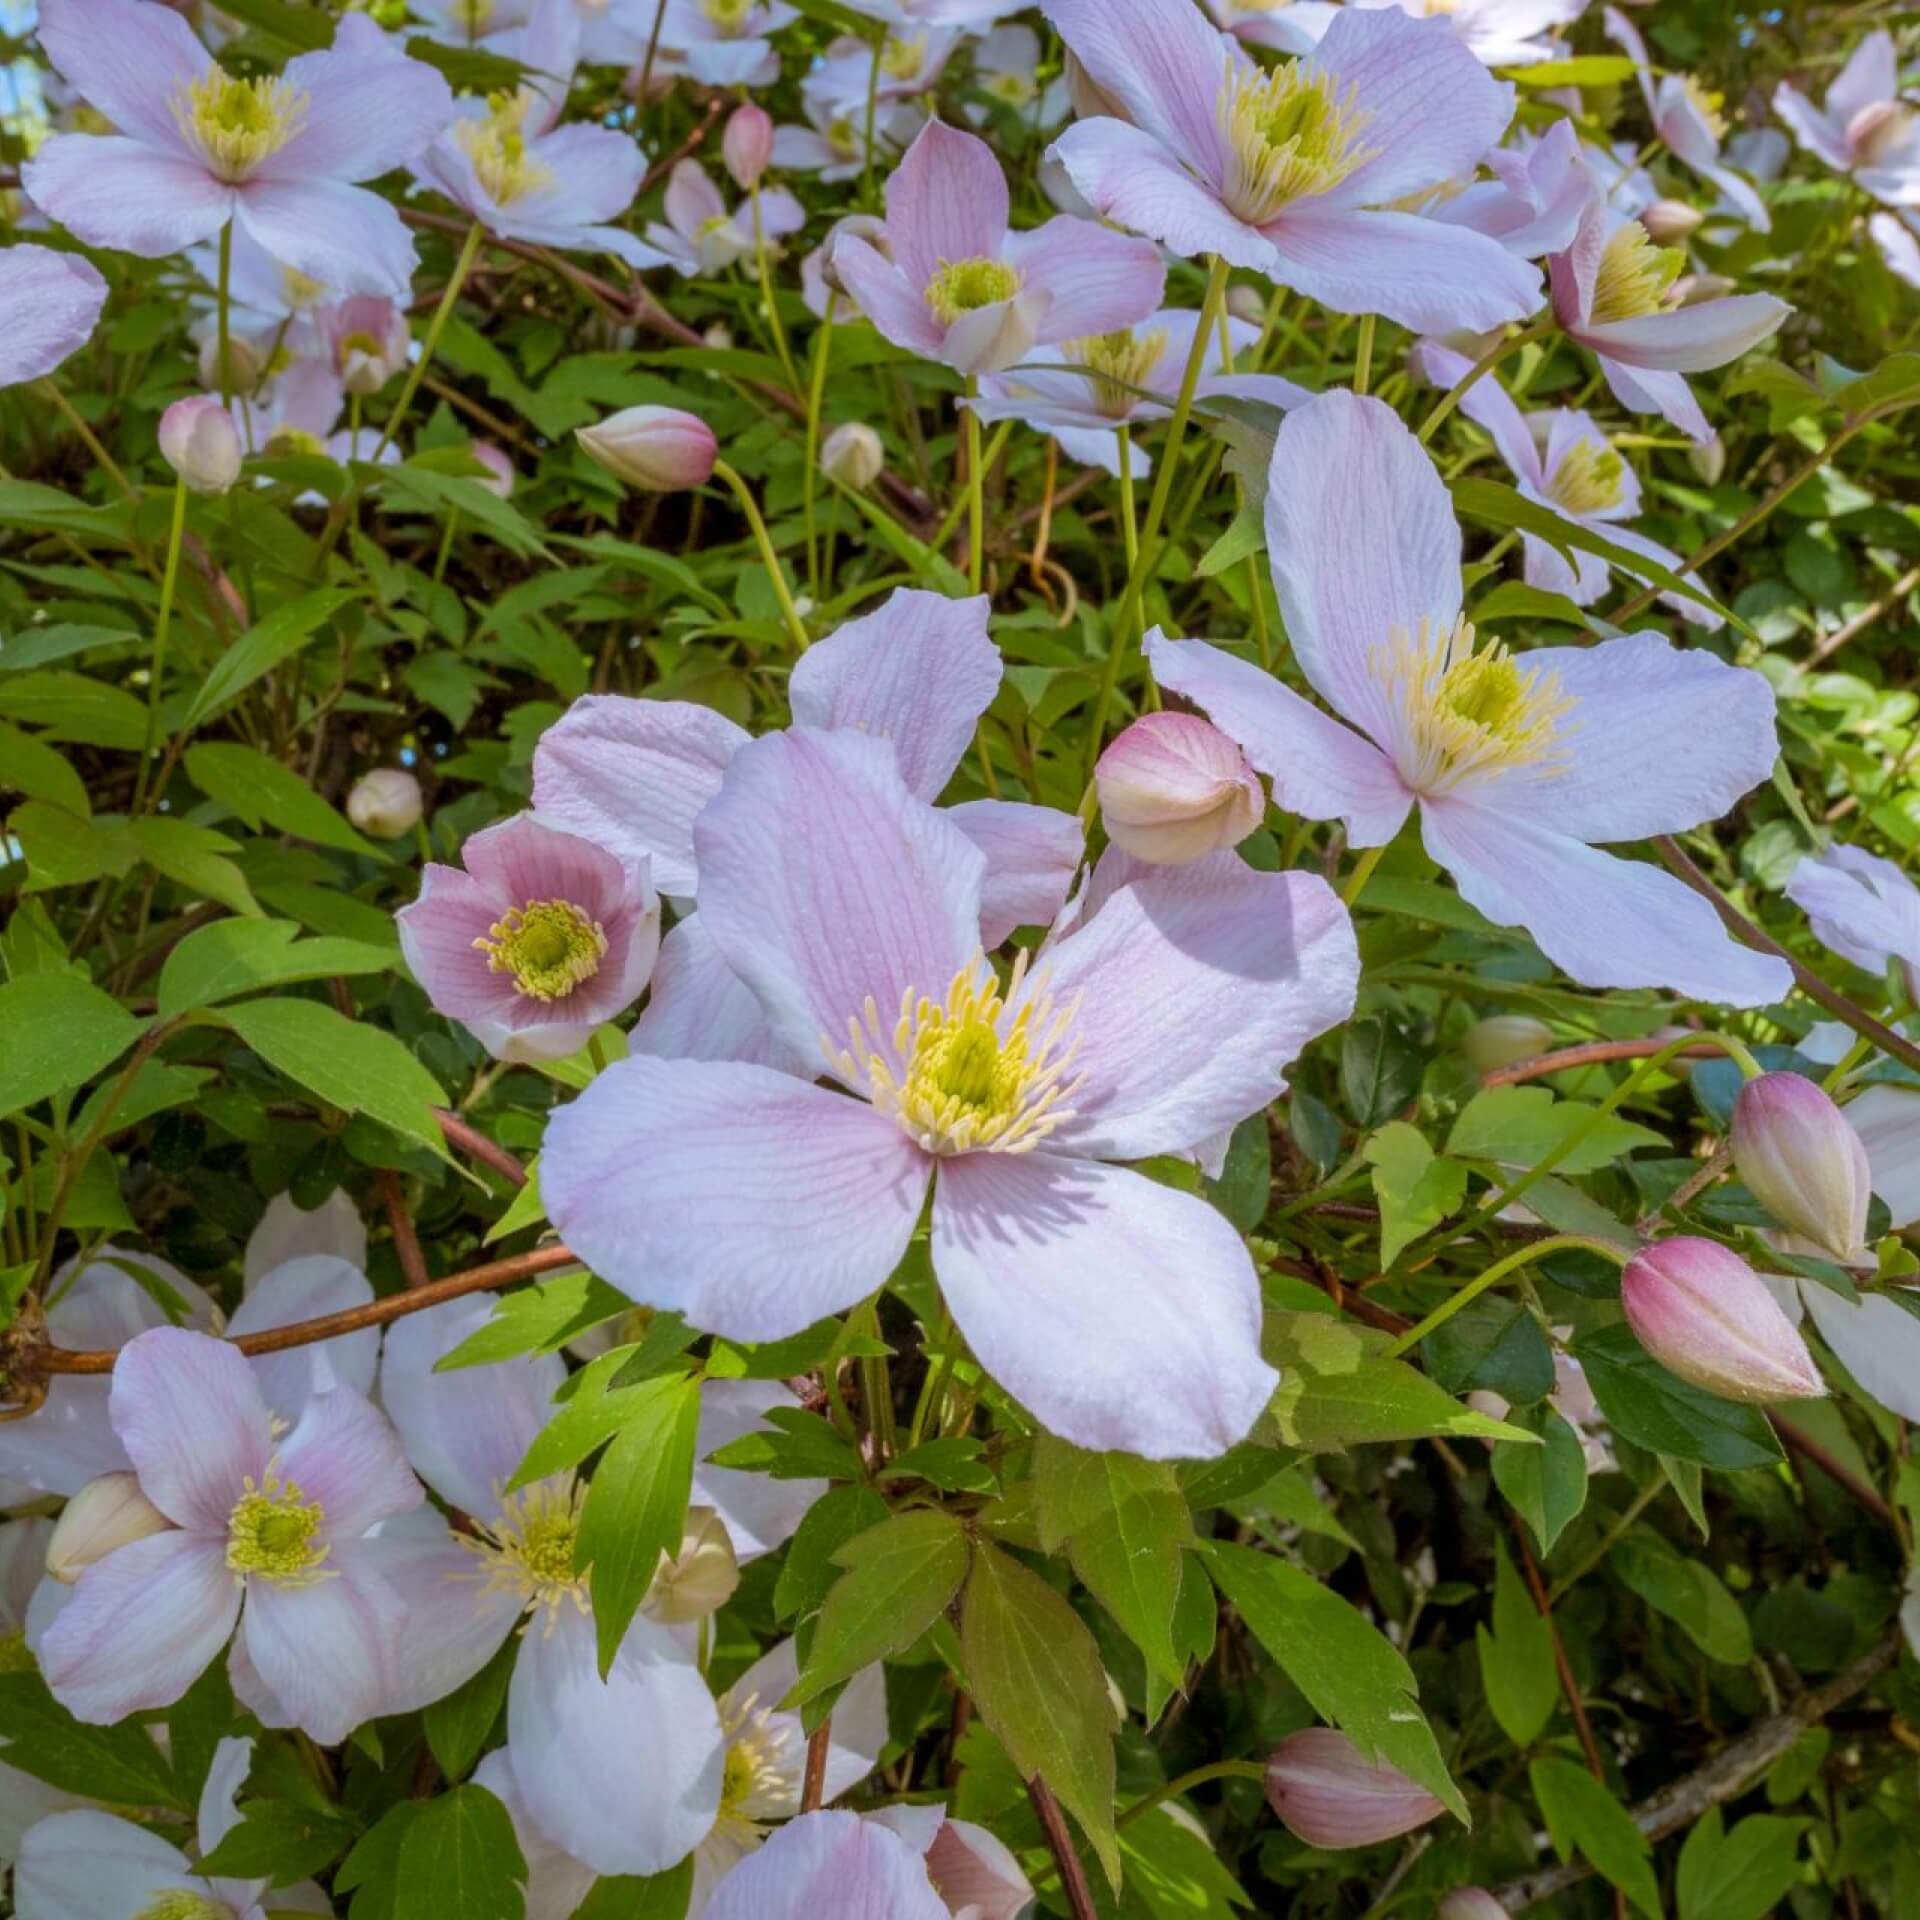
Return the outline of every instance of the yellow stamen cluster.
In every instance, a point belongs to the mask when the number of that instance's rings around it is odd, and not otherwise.
[[[511,909],[489,928],[489,936],[474,940],[475,948],[488,954],[489,971],[512,973],[518,991],[543,1003],[560,999],[594,977],[609,946],[603,926],[569,901],[528,901],[524,907]]]
[[[731,38],[741,36],[759,0],[702,0],[701,10],[705,18],[725,36]]]
[[[927,38],[924,34],[908,39],[888,38],[879,57],[881,71],[890,78],[900,81],[910,81],[919,77],[924,65],[927,47]]]
[[[1708,127],[1716,141],[1724,139],[1728,129],[1728,123],[1724,114],[1725,96],[1721,93],[1708,90],[1695,76],[1689,75],[1682,80],[1686,95]]]
[[[335,1570],[324,1566],[331,1547],[315,1538],[326,1519],[320,1503],[306,1499],[297,1483],[282,1478],[270,1464],[257,1485],[250,1475],[243,1482],[244,1491],[230,1511],[225,1564],[238,1577],[256,1576],[286,1587],[308,1586],[332,1576]]]
[[[1552,498],[1570,514],[1577,516],[1591,515],[1616,506],[1622,497],[1625,463],[1617,449],[1583,438],[1568,449],[1549,479],[1548,490]]]
[[[512,94],[500,93],[489,96],[489,112],[485,117],[456,120],[453,134],[470,159],[477,178],[496,206],[503,207],[552,182],[551,171],[530,156],[523,124],[534,104],[534,96],[525,90]]]
[[[1064,348],[1068,359],[1086,368],[1096,407],[1103,415],[1116,420],[1128,419],[1141,399],[1154,370],[1167,348],[1167,334],[1158,328],[1141,335],[1127,329],[1073,341]]]
[[[1483,780],[1526,765],[1551,773],[1562,770],[1565,760],[1554,744],[1577,703],[1562,693],[1557,675],[1521,667],[1502,644],[1476,651],[1475,629],[1461,616],[1443,633],[1424,617],[1413,634],[1396,627],[1386,645],[1376,648],[1369,666],[1376,680],[1384,686],[1399,723],[1395,730],[1400,772],[1412,790],[1425,796],[1446,792],[1469,780]]]
[[[233,1920],[234,1908],[199,1892],[185,1889],[169,1889],[159,1893],[155,1899],[136,1913],[131,1920]]]
[[[1226,147],[1226,176],[1221,184],[1222,195],[1234,212],[1255,225],[1271,220],[1291,202],[1328,191],[1370,159],[1375,151],[1360,144],[1369,116],[1358,108],[1356,87],[1342,95],[1332,72],[1295,61],[1265,71],[1243,66],[1229,67],[1217,101],[1217,116]]]
[[[963,313],[980,310],[1012,298],[1023,281],[1018,271],[1005,263],[980,256],[956,262],[943,261],[925,291],[924,299],[938,321],[949,326]]]
[[[793,1811],[793,1770],[787,1753],[792,1733],[791,1723],[775,1723],[770,1710],[759,1705],[757,1695],[748,1695],[741,1701],[723,1703],[722,1727],[727,1743],[717,1824],[746,1831],[729,1836],[737,1840],[757,1838],[757,1821]]]
[[[481,1565],[473,1576],[481,1581],[483,1594],[505,1592],[517,1596],[527,1611],[546,1614],[545,1631],[550,1634],[561,1608],[569,1602],[584,1616],[590,1612],[589,1577],[574,1570],[574,1550],[586,1487],[574,1479],[561,1488],[540,1482],[500,1498],[497,1516],[488,1526],[477,1523],[474,1535],[455,1535],[458,1545],[479,1557]]]
[[[299,456],[326,457],[326,444],[315,435],[302,429],[283,425],[275,430],[268,440],[263,451],[268,458],[287,458]]]
[[[215,174],[234,183],[248,178],[259,164],[301,132],[306,124],[309,95],[280,78],[240,79],[215,65],[199,79],[180,88],[170,102],[170,111],[183,136],[200,151]]]
[[[280,269],[283,300],[290,310],[298,312],[327,301],[331,296],[331,291],[321,282],[291,267],[281,264]]]
[[[1639,221],[1628,221],[1607,240],[1598,269],[1590,318],[1597,323],[1610,323],[1663,311],[1669,304],[1668,291],[1685,266],[1685,254],[1679,248],[1657,248]]]
[[[1022,951],[1005,991],[978,955],[952,979],[942,1003],[906,990],[890,1035],[872,998],[847,1022],[851,1048],[840,1049],[825,1035],[822,1047],[834,1070],[851,1086],[864,1086],[877,1109],[890,1115],[927,1153],[1029,1152],[1075,1115],[1068,1102],[1084,1082],[1066,1078],[1076,1048],[1069,1038],[1077,1005],[1057,1009],[1050,996],[1033,996],[1009,1019],[1006,1007],[1018,996],[1027,961]]]
[[[1031,75],[1016,71],[1004,71],[985,78],[981,82],[982,90],[997,100],[1015,107],[1024,106],[1035,97],[1037,86]]]

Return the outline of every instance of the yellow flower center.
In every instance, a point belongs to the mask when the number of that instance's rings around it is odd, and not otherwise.
[[[1668,291],[1685,266],[1685,253],[1678,248],[1657,248],[1640,222],[1631,220],[1619,228],[1606,243],[1596,277],[1591,319],[1597,323],[1610,323],[1663,311],[1669,303]]]
[[[573,903],[557,900],[533,901],[509,911],[489,928],[489,936],[474,940],[474,947],[489,954],[489,971],[511,973],[519,992],[544,1003],[558,1000],[595,976],[609,945],[603,927]]]
[[[503,207],[552,182],[551,171],[530,156],[523,125],[535,101],[529,92],[490,95],[488,114],[484,119],[463,119],[455,122],[454,136],[471,160],[475,175],[496,206]]]
[[[821,1037],[827,1060],[850,1086],[864,1086],[877,1109],[888,1114],[928,1153],[1029,1152],[1074,1115],[1067,1102],[1084,1082],[1066,1078],[1075,1050],[1069,1038],[1076,1007],[1056,1008],[1050,996],[1030,998],[1011,1019],[1006,1012],[1024,977],[1027,955],[1021,952],[1005,992],[978,954],[949,984],[943,1003],[905,991],[892,1033],[884,1031],[876,1003],[869,997],[862,1015],[848,1018],[849,1049],[837,1049],[829,1036]]]
[[[1034,80],[1029,75],[1009,71],[992,75],[983,81],[983,91],[1008,105],[1021,106],[1031,101],[1037,90]]]
[[[305,126],[310,96],[278,77],[244,79],[213,66],[199,79],[176,90],[169,107],[182,135],[199,150],[215,173],[229,182],[247,179],[260,163],[294,138]]]
[[[1625,462],[1616,449],[1588,440],[1577,441],[1563,456],[1551,477],[1548,490],[1552,498],[1572,516],[1590,515],[1616,506],[1622,497]]]
[[[714,1831],[724,1854],[731,1858],[755,1849],[763,1837],[761,1822],[796,1811],[794,1769],[788,1758],[792,1724],[776,1724],[769,1709],[761,1707],[755,1694],[736,1701],[730,1694],[720,1704],[721,1725],[726,1742],[720,1803]]]
[[[1708,90],[1695,76],[1687,75],[1682,82],[1687,96],[1707,125],[1716,141],[1725,138],[1728,126],[1723,110],[1725,102],[1724,94]]]
[[[1022,276],[1005,262],[977,257],[956,262],[943,262],[924,293],[925,302],[942,325],[951,325],[961,313],[980,310],[1012,298],[1022,284]]]
[[[455,1535],[459,1545],[479,1557],[483,1593],[507,1592],[518,1597],[526,1611],[546,1614],[546,1631],[550,1633],[562,1607],[570,1601],[583,1616],[590,1612],[588,1575],[574,1571],[574,1549],[586,1488],[572,1479],[562,1487],[539,1483],[500,1497],[498,1513],[489,1525],[476,1524],[474,1535]]]
[[[292,311],[301,311],[327,300],[330,291],[323,283],[283,263],[280,267],[283,301]]]
[[[759,0],[702,0],[702,14],[727,37],[740,37]]]
[[[1249,67],[1230,67],[1218,97],[1217,117],[1228,151],[1222,194],[1235,213],[1256,226],[1270,220],[1292,201],[1326,192],[1359,168],[1376,151],[1360,144],[1369,116],[1357,108],[1357,87],[1341,95],[1333,73],[1295,61],[1264,71]]]
[[[1449,791],[1470,778],[1482,780],[1521,766],[1540,766],[1552,774],[1565,765],[1554,743],[1577,702],[1562,693],[1557,675],[1521,667],[1499,643],[1476,652],[1475,629],[1461,616],[1449,631],[1437,634],[1430,619],[1422,618],[1415,634],[1396,627],[1386,645],[1375,648],[1369,667],[1383,687],[1397,716],[1398,769],[1409,786],[1425,796]]]
[[[282,425],[272,434],[263,451],[268,458],[285,458],[297,456],[326,457],[326,445],[315,435],[304,430]]]
[[[36,1670],[36,1660],[26,1646],[24,1628],[0,1634],[0,1675],[32,1672]]]
[[[162,1891],[153,1901],[139,1910],[131,1920],[233,1920],[234,1910],[230,1905],[217,1901],[202,1893],[184,1889]]]
[[[911,81],[919,76],[923,68],[928,38],[923,34],[910,39],[887,39],[880,54],[880,70],[890,78],[900,81]]]
[[[306,1586],[331,1576],[335,1570],[323,1566],[331,1548],[314,1538],[324,1523],[325,1513],[319,1503],[305,1499],[298,1485],[280,1477],[270,1464],[258,1486],[250,1476],[243,1483],[245,1490],[229,1514],[226,1566],[238,1576],[257,1576],[288,1587]]]
[[[1123,330],[1070,342],[1065,349],[1066,357],[1085,368],[1096,406],[1101,413],[1116,420],[1126,420],[1146,394],[1142,392],[1167,347],[1166,331],[1157,329],[1144,334]]]

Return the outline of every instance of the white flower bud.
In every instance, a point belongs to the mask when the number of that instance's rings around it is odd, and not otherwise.
[[[92,1479],[71,1498],[58,1519],[48,1543],[46,1569],[53,1580],[73,1585],[87,1568],[121,1547],[170,1528],[173,1523],[146,1498],[134,1473],[120,1470]]]
[[[1238,283],[1229,288],[1226,297],[1226,304],[1229,314],[1234,318],[1251,325],[1263,325],[1266,316],[1267,302],[1258,289],[1246,283]]]
[[[1716,486],[1724,475],[1726,464],[1725,446],[1716,433],[1713,438],[1703,444],[1690,444],[1685,455],[1689,465],[1697,478],[1707,486]]]
[[[383,839],[398,839],[410,833],[423,815],[422,792],[416,777],[402,768],[382,768],[371,771],[356,782],[347,797],[346,810],[350,822],[361,831]]]
[[[716,1613],[731,1597],[739,1583],[739,1569],[728,1529],[713,1509],[697,1506],[688,1509],[681,1548],[676,1556],[663,1555],[643,1608],[654,1619],[667,1624],[694,1622]]]
[[[1260,827],[1266,802],[1258,778],[1238,746],[1210,722],[1196,715],[1165,711],[1147,714],[1127,728],[1102,754],[1094,770],[1099,803],[1110,839],[1125,852],[1155,865],[1184,864],[1237,844]]]
[[[227,357],[229,372],[227,386],[230,393],[249,394],[259,385],[267,370],[267,357],[260,348],[244,337],[229,335]],[[197,363],[200,384],[211,392],[217,392],[221,388],[219,342],[216,331],[207,334],[200,344]]]
[[[473,459],[488,470],[488,478],[477,479],[476,483],[498,498],[504,500],[510,497],[514,488],[516,476],[510,457],[500,448],[491,442],[474,441],[468,450]]]
[[[1654,201],[1639,214],[1639,220],[1651,239],[1659,246],[1672,246],[1681,244],[1704,223],[1705,216],[1700,210],[1684,202],[1663,198]]]
[[[877,433],[863,422],[847,422],[833,429],[821,444],[820,463],[822,471],[830,477],[855,490],[863,490],[874,482],[884,466],[884,449]]]
[[[241,475],[243,454],[239,433],[230,415],[212,395],[196,395],[175,402],[166,409],[159,424],[158,441],[162,455],[191,491],[224,495]]]
[[[693,414],[667,407],[640,404],[617,413],[597,426],[577,429],[576,436],[589,455],[629,486],[643,491],[673,491],[701,486],[712,475],[718,445],[710,426]]]

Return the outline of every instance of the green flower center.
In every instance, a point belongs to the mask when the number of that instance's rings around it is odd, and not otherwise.
[[[305,1499],[298,1485],[282,1478],[269,1467],[258,1486],[249,1475],[229,1517],[226,1565],[237,1575],[262,1577],[286,1586],[305,1586],[330,1576],[333,1570],[322,1566],[331,1548],[315,1539],[326,1518],[319,1503]]]
[[[739,37],[758,0],[702,0],[702,14],[727,37]]]
[[[326,445],[315,435],[304,430],[282,425],[272,434],[264,450],[268,458],[285,458],[298,456],[315,457],[326,457]]]
[[[170,111],[183,136],[200,151],[214,172],[224,179],[237,182],[250,176],[260,162],[292,140],[305,127],[310,96],[279,78],[242,79],[215,66],[197,80],[179,88],[170,102]]]
[[[924,65],[927,43],[925,34],[909,39],[890,39],[885,43],[880,56],[880,69],[890,78],[901,81],[909,81],[918,77]]]
[[[1085,367],[1098,410],[1114,420],[1129,419],[1168,343],[1165,330],[1155,330],[1142,335],[1123,330],[1069,342],[1065,356]]]
[[[530,901],[522,908],[511,909],[473,946],[488,954],[490,971],[511,973],[519,992],[546,1003],[563,997],[594,977],[609,946],[603,927],[573,903],[557,900]]]
[[[561,1488],[537,1484],[500,1498],[498,1513],[489,1525],[476,1524],[475,1533],[455,1535],[458,1544],[482,1561],[477,1573],[485,1593],[504,1592],[516,1595],[525,1609],[546,1613],[549,1632],[562,1606],[570,1601],[583,1616],[591,1610],[587,1575],[575,1572],[574,1551],[585,1487],[576,1480]]]
[[[950,325],[963,313],[981,310],[1012,298],[1022,284],[1022,276],[1007,263],[982,256],[954,262],[943,261],[925,291],[925,302],[942,325]]]
[[[489,96],[489,114],[483,119],[456,120],[453,135],[467,153],[478,181],[496,205],[503,207],[552,182],[550,170],[530,157],[523,125],[533,104],[533,96],[524,90],[516,93],[499,93]]]
[[[1685,266],[1685,253],[1678,248],[1658,248],[1638,221],[1628,221],[1607,241],[1598,270],[1591,312],[1592,322],[1604,324],[1643,316],[1664,310],[1669,303],[1668,291]]]
[[[1625,462],[1615,449],[1584,440],[1575,443],[1560,461],[1550,481],[1549,491],[1556,502],[1573,515],[1590,515],[1616,506],[1622,496]]]
[[[1333,73],[1290,61],[1265,72],[1249,68],[1229,69],[1215,108],[1228,155],[1221,193],[1234,212],[1254,225],[1264,224],[1295,200],[1324,193],[1357,170],[1377,151],[1363,146],[1360,138],[1370,117],[1358,108],[1356,86],[1342,94]]]

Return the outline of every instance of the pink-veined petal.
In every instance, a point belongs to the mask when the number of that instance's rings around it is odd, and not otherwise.
[[[169,7],[147,4],[145,0],[41,0],[36,31],[45,54],[71,87],[125,134],[164,154],[179,155],[191,153],[174,117],[172,102],[214,64],[184,18]]]
[[[940,354],[946,330],[938,323],[918,287],[911,285],[902,270],[862,239],[850,235],[841,239],[834,248],[834,267],[860,310],[887,340],[909,351],[929,357]]]
[[[36,206],[87,244],[156,259],[216,236],[236,207],[236,189],[212,177],[200,162],[180,154],[156,150],[124,136],[56,134],[45,140],[22,167],[22,186]]]
[[[453,1692],[488,1663],[520,1622],[525,1607],[522,1595],[508,1587],[487,1589],[485,1563],[478,1553],[460,1545],[439,1513],[425,1508],[353,1545],[354,1560],[391,1590],[399,1604],[380,1701],[381,1713],[413,1712]]]
[[[1460,412],[1487,430],[1513,475],[1523,483],[1543,489],[1547,483],[1540,452],[1517,404],[1497,379],[1488,374],[1476,381],[1459,402]],[[1473,364],[1468,357],[1434,339],[1418,342],[1412,356],[1418,368],[1442,391],[1451,391],[1467,376]]]
[[[999,258],[1007,232],[1009,202],[1005,175],[990,146],[976,136],[932,119],[922,129],[886,183],[887,230],[893,256],[911,288],[924,289],[946,263]]]
[[[1054,808],[989,798],[960,803],[945,809],[945,816],[987,857],[981,904],[981,944],[986,949],[997,947],[1019,926],[1049,926],[1060,911],[1085,849],[1085,830],[1076,816]]]
[[[816,1072],[818,1048],[803,1056],[777,1039],[757,998],[734,974],[711,939],[701,915],[695,913],[680,921],[663,940],[647,1006],[629,1036],[630,1051],[671,1059],[744,1061],[809,1078]]]
[[[1597,356],[1599,368],[1616,400],[1629,412],[1657,413],[1702,446],[1715,438],[1715,434],[1683,374],[1630,366],[1601,352]]]
[[[1896,1230],[1920,1219],[1920,1096],[1911,1089],[1889,1085],[1869,1086],[1844,1109],[1867,1152],[1873,1189],[1886,1204]]]
[[[324,1511],[323,1535],[336,1543],[353,1540],[379,1522],[418,1507],[425,1497],[407,1462],[397,1434],[384,1415],[361,1394],[343,1385],[313,1395],[300,1419],[279,1449],[279,1471]]]
[[[1920,1420],[1920,1319],[1883,1294],[1867,1293],[1851,1303],[1823,1285],[1803,1282],[1801,1297],[1823,1339],[1865,1392],[1894,1414],[1907,1421]]]
[[[1749,294],[1708,301],[1624,320],[1588,323],[1581,331],[1582,342],[1607,358],[1638,370],[1685,373],[1711,370],[1733,360],[1776,332],[1791,310],[1785,302],[1770,294]]]
[[[413,239],[392,204],[367,189],[323,177],[296,180],[256,178],[240,187],[235,206],[236,220],[271,254],[302,273],[342,292],[405,297],[410,291],[416,259]]]
[[[849,1812],[827,1810],[806,1814],[782,1827],[763,1847],[735,1865],[714,1890],[703,1920],[817,1920],[830,1913],[834,1920],[950,1920],[949,1909],[932,1885],[921,1853],[887,1827]]]
[[[150,1500],[178,1525],[224,1536],[231,1509],[248,1477],[260,1478],[270,1452],[271,1414],[248,1360],[231,1344],[187,1330],[161,1326],[139,1335],[121,1351],[114,1370],[110,1406],[113,1423]]]
[[[1165,288],[1165,269],[1159,249],[1147,240],[1117,233],[1100,223],[1062,214],[1035,230],[1009,236],[1004,257],[1024,276],[1027,288],[1047,294],[1049,303],[1036,337],[1041,345],[1121,330],[1145,319],[1159,307]]]
[[[1771,101],[1775,115],[1786,124],[1798,143],[1837,171],[1850,171],[1852,154],[1843,123],[1837,124],[1831,115],[1817,107],[1789,83],[1783,80],[1777,86]]]

